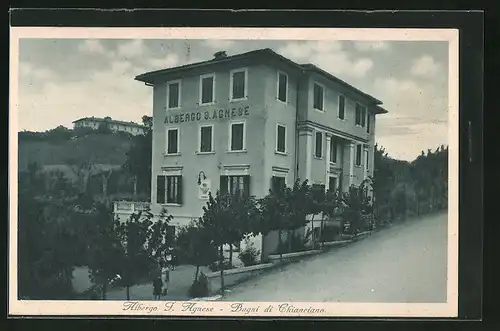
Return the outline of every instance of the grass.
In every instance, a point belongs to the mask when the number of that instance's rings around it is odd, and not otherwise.
[[[35,162],[44,166],[62,165],[66,164],[69,158],[75,159],[77,162],[90,161],[96,164],[111,165],[121,165],[125,162],[127,153],[131,145],[131,138],[124,135],[109,134],[103,135],[92,134],[72,140],[64,140],[56,142],[25,140],[20,139],[18,147],[18,163],[19,170],[25,170],[30,162]]]

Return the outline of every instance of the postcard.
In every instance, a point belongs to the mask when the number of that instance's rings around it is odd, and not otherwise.
[[[12,27],[10,50],[10,133],[9,314],[15,315],[329,317],[457,317],[458,304],[458,29],[226,28],[36,28]]]

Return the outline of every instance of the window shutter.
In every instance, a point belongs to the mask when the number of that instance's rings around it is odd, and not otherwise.
[[[243,193],[245,197],[249,197],[250,195],[250,177],[249,175],[245,175],[244,177],[243,175],[243,187],[244,191]]]
[[[158,175],[160,176],[157,176],[157,203],[161,204],[165,203],[165,179],[166,177],[162,175]]]
[[[220,176],[220,186],[219,191],[221,195],[224,195],[228,193],[228,176]]]
[[[177,202],[178,204],[182,204],[183,202],[183,185],[182,174],[181,176],[177,176],[177,184],[178,188],[177,197]]]
[[[371,117],[370,119],[370,114],[368,114],[367,119],[367,133],[370,133],[370,121]]]

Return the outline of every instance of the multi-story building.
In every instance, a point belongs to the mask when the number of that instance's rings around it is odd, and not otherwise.
[[[151,208],[157,213],[163,205],[174,218],[174,224],[183,225],[200,216],[210,191],[233,192],[237,190],[259,197],[266,195],[274,183],[292,185],[296,179],[305,180],[317,185],[345,190],[351,185],[358,185],[373,172],[373,157],[376,115],[386,113],[380,101],[313,65],[300,65],[268,49],[262,49],[232,56],[219,52],[209,61],[146,73],[135,78],[153,88],[153,139]],[[276,248],[271,236],[255,239],[266,253]],[[120,216],[134,211],[134,203],[117,203],[114,211]]]
[[[133,122],[129,122],[114,120],[110,117],[101,118],[95,117],[86,117],[73,121],[74,129],[81,128],[90,128],[96,130],[103,125],[107,126],[111,131],[116,132],[126,132],[135,135],[144,134],[144,126]]]

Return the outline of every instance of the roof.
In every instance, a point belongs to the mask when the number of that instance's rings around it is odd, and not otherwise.
[[[266,56],[270,58],[287,63],[296,69],[302,72],[314,72],[330,80],[351,90],[369,100],[376,105],[381,105],[382,102],[374,97],[358,89],[344,81],[320,68],[310,63],[304,64],[299,64],[275,52],[269,48],[264,48],[221,58],[214,58],[210,60],[164,69],[147,72],[136,76],[134,79],[146,83],[152,83],[156,78],[167,74],[171,74],[194,68],[202,67],[213,64],[220,64],[230,62],[237,60],[260,56]],[[387,113],[387,110],[380,107],[376,107],[377,113]]]
[[[131,121],[129,122],[117,120],[114,120],[110,118],[106,119],[107,118],[91,117],[85,117],[74,121],[71,123],[75,123],[80,122],[86,120],[91,120],[97,122],[105,122],[119,124],[137,127],[144,127],[144,125],[141,125],[137,123]]]

